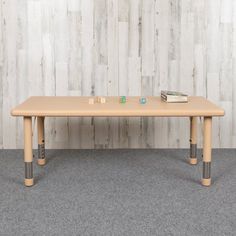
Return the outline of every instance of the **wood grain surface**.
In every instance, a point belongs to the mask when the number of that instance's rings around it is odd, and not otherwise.
[[[236,147],[236,43],[236,1],[231,0],[46,0],[0,0],[0,148],[23,148],[23,124],[21,118],[10,117],[10,110],[30,96],[91,96],[95,95],[110,96],[126,95],[131,96],[159,96],[161,89],[179,90],[193,96],[204,96],[227,111],[225,117],[213,119],[213,147]],[[155,118],[135,118],[58,118],[46,119],[46,148],[164,148],[189,147],[189,119]],[[201,125],[199,121],[198,126],[198,144],[202,146]],[[33,146],[36,147],[36,139]]]
[[[224,116],[224,110],[202,97],[189,97],[187,103],[167,103],[162,101],[160,97],[146,97],[146,103],[144,104],[140,103],[140,96],[130,96],[126,97],[126,103],[120,103],[120,97],[94,97],[95,103],[93,104],[89,104],[89,100],[93,97],[77,96],[35,96],[29,98],[21,104],[12,109],[11,113],[13,116],[34,117],[112,117],[153,117],[157,116],[164,117],[192,117],[199,116],[203,117]],[[104,102],[100,101],[104,100]]]

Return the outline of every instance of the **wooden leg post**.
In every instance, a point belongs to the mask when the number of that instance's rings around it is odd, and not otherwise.
[[[24,153],[25,171],[25,186],[33,186],[34,182],[33,177],[33,161],[32,142],[32,118],[30,117],[24,117]]]
[[[45,148],[44,131],[44,117],[37,117],[37,121],[38,137],[38,165],[42,165],[41,166],[46,164],[45,153]]]
[[[212,149],[211,145],[212,139],[212,117],[205,117],[204,120],[204,134],[203,153],[203,170],[202,185],[206,186],[210,186],[211,184],[211,155]]]
[[[196,165],[197,163],[197,117],[190,117],[190,154],[189,163],[192,165]]]

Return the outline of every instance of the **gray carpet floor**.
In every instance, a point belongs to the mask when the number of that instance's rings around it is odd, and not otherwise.
[[[123,235],[192,235],[236,235],[236,149],[213,150],[212,177],[213,183],[211,187],[204,187],[200,185],[202,162],[195,166],[190,166],[187,162],[188,150],[51,150],[46,152],[48,160],[47,166],[41,167],[34,163],[35,186],[28,188],[24,187],[23,183],[24,175],[23,150],[0,150],[0,235]]]

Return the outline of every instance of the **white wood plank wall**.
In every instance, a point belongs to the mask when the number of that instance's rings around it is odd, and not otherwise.
[[[191,95],[200,95],[208,98],[225,109],[226,115],[223,119],[214,118],[214,128],[213,147],[236,147],[236,0],[49,0],[0,0],[0,148],[23,148],[22,120],[10,117],[10,109],[32,95],[159,95],[161,89],[171,89],[183,91]],[[46,119],[46,134],[47,148],[172,148],[189,146],[189,119],[133,118],[88,118]],[[202,138],[199,134],[199,143],[201,147]],[[201,124],[199,123],[199,133],[201,132]]]

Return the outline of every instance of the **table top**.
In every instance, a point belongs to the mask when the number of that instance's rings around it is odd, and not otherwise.
[[[127,97],[127,102],[124,104],[119,103],[120,97],[106,97],[106,103],[96,103],[96,97],[83,97],[85,96],[77,97],[71,96],[67,97],[51,96],[53,97],[45,96],[36,96],[29,98],[24,102],[16,107],[11,111],[11,115],[16,116],[37,116],[60,117],[76,117],[80,116],[87,117],[91,117],[95,116],[102,117],[139,117],[150,116],[177,117],[200,116],[224,116],[224,110],[209,101],[203,97],[189,97],[189,103],[168,103],[161,101],[161,97],[147,97],[147,104],[139,104],[140,97]],[[95,98],[95,104],[89,104],[89,98]]]

